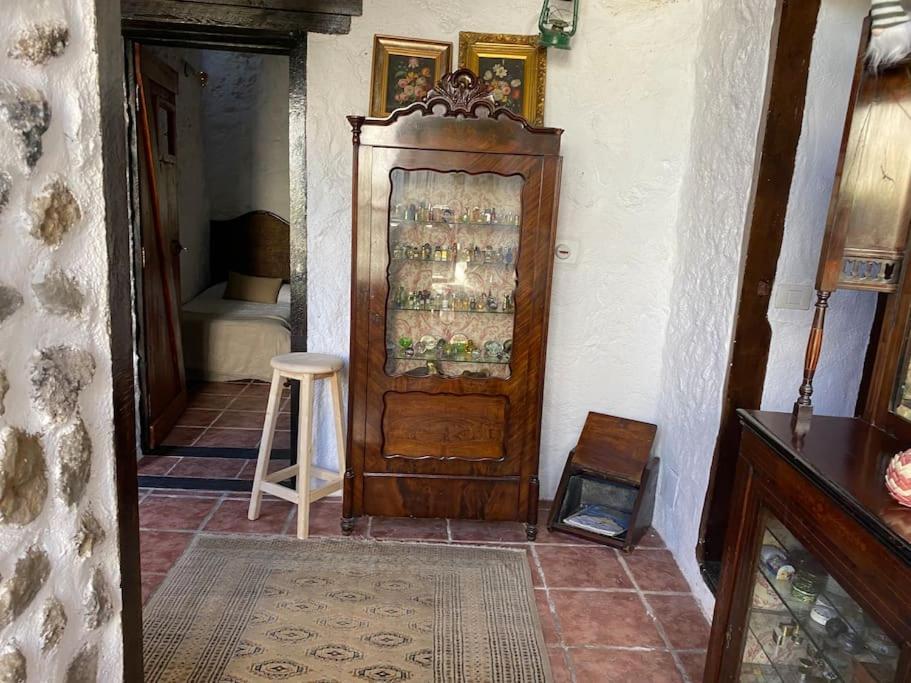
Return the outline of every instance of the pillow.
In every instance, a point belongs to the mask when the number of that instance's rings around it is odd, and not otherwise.
[[[231,271],[228,275],[228,281],[223,298],[259,303],[272,304],[276,303],[279,290],[282,284],[282,278],[267,278],[244,275]]]
[[[286,304],[291,304],[291,289],[289,284],[283,284],[278,294],[277,303]]]

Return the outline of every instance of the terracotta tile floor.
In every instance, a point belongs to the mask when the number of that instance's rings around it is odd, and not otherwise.
[[[258,381],[243,380],[238,382],[208,383],[198,384],[190,388],[187,408],[163,442],[163,446],[241,448],[256,448],[259,443],[268,399],[269,385]],[[274,447],[288,449],[290,424],[290,390],[284,387]],[[159,473],[142,471],[142,461],[140,474],[157,474]]]
[[[630,555],[542,529],[536,543],[526,543],[521,525],[476,523],[459,520],[428,520],[369,518],[360,519],[353,535],[367,538],[457,543],[477,543],[526,548],[543,632],[557,683],[669,682],[695,683],[701,680],[709,629],[671,555],[655,532],[650,532],[642,546]],[[150,596],[196,533],[294,534],[295,512],[292,504],[265,496],[260,520],[251,523],[246,517],[248,494],[156,489],[140,491],[140,515],[144,600]],[[314,503],[311,512],[311,536],[339,536],[340,502],[335,498]]]

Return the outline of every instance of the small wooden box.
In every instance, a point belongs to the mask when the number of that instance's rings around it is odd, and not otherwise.
[[[660,460],[650,455],[657,429],[656,425],[590,412],[576,446],[570,453],[549,515],[548,530],[566,533],[631,552],[651,524]],[[602,504],[629,515],[629,526],[625,532],[616,536],[608,536],[569,525],[562,521],[588,504]]]

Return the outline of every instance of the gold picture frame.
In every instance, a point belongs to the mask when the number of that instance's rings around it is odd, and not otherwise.
[[[546,78],[546,50],[538,45],[538,35],[520,35],[459,32],[459,65],[476,73],[481,81],[488,83],[498,105],[524,117],[530,123],[541,127],[544,123],[545,90]]]
[[[374,117],[386,117],[394,110],[422,100],[424,95],[451,69],[453,43],[382,35],[374,35],[370,114]]]

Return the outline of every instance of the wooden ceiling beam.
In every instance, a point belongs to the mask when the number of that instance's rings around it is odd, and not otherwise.
[[[198,0],[121,0],[123,35],[141,32],[147,36],[150,31],[163,38],[184,36],[190,31],[241,36],[246,32],[255,32],[260,42],[271,34],[277,41],[304,33],[346,34],[350,31],[351,15],[334,13],[327,11],[304,11],[273,8],[277,4],[294,4],[287,0],[226,0],[215,2],[205,2]],[[341,7],[352,4],[343,0],[314,0],[296,5],[328,8],[335,4]],[[267,6],[252,6],[255,1]]]

